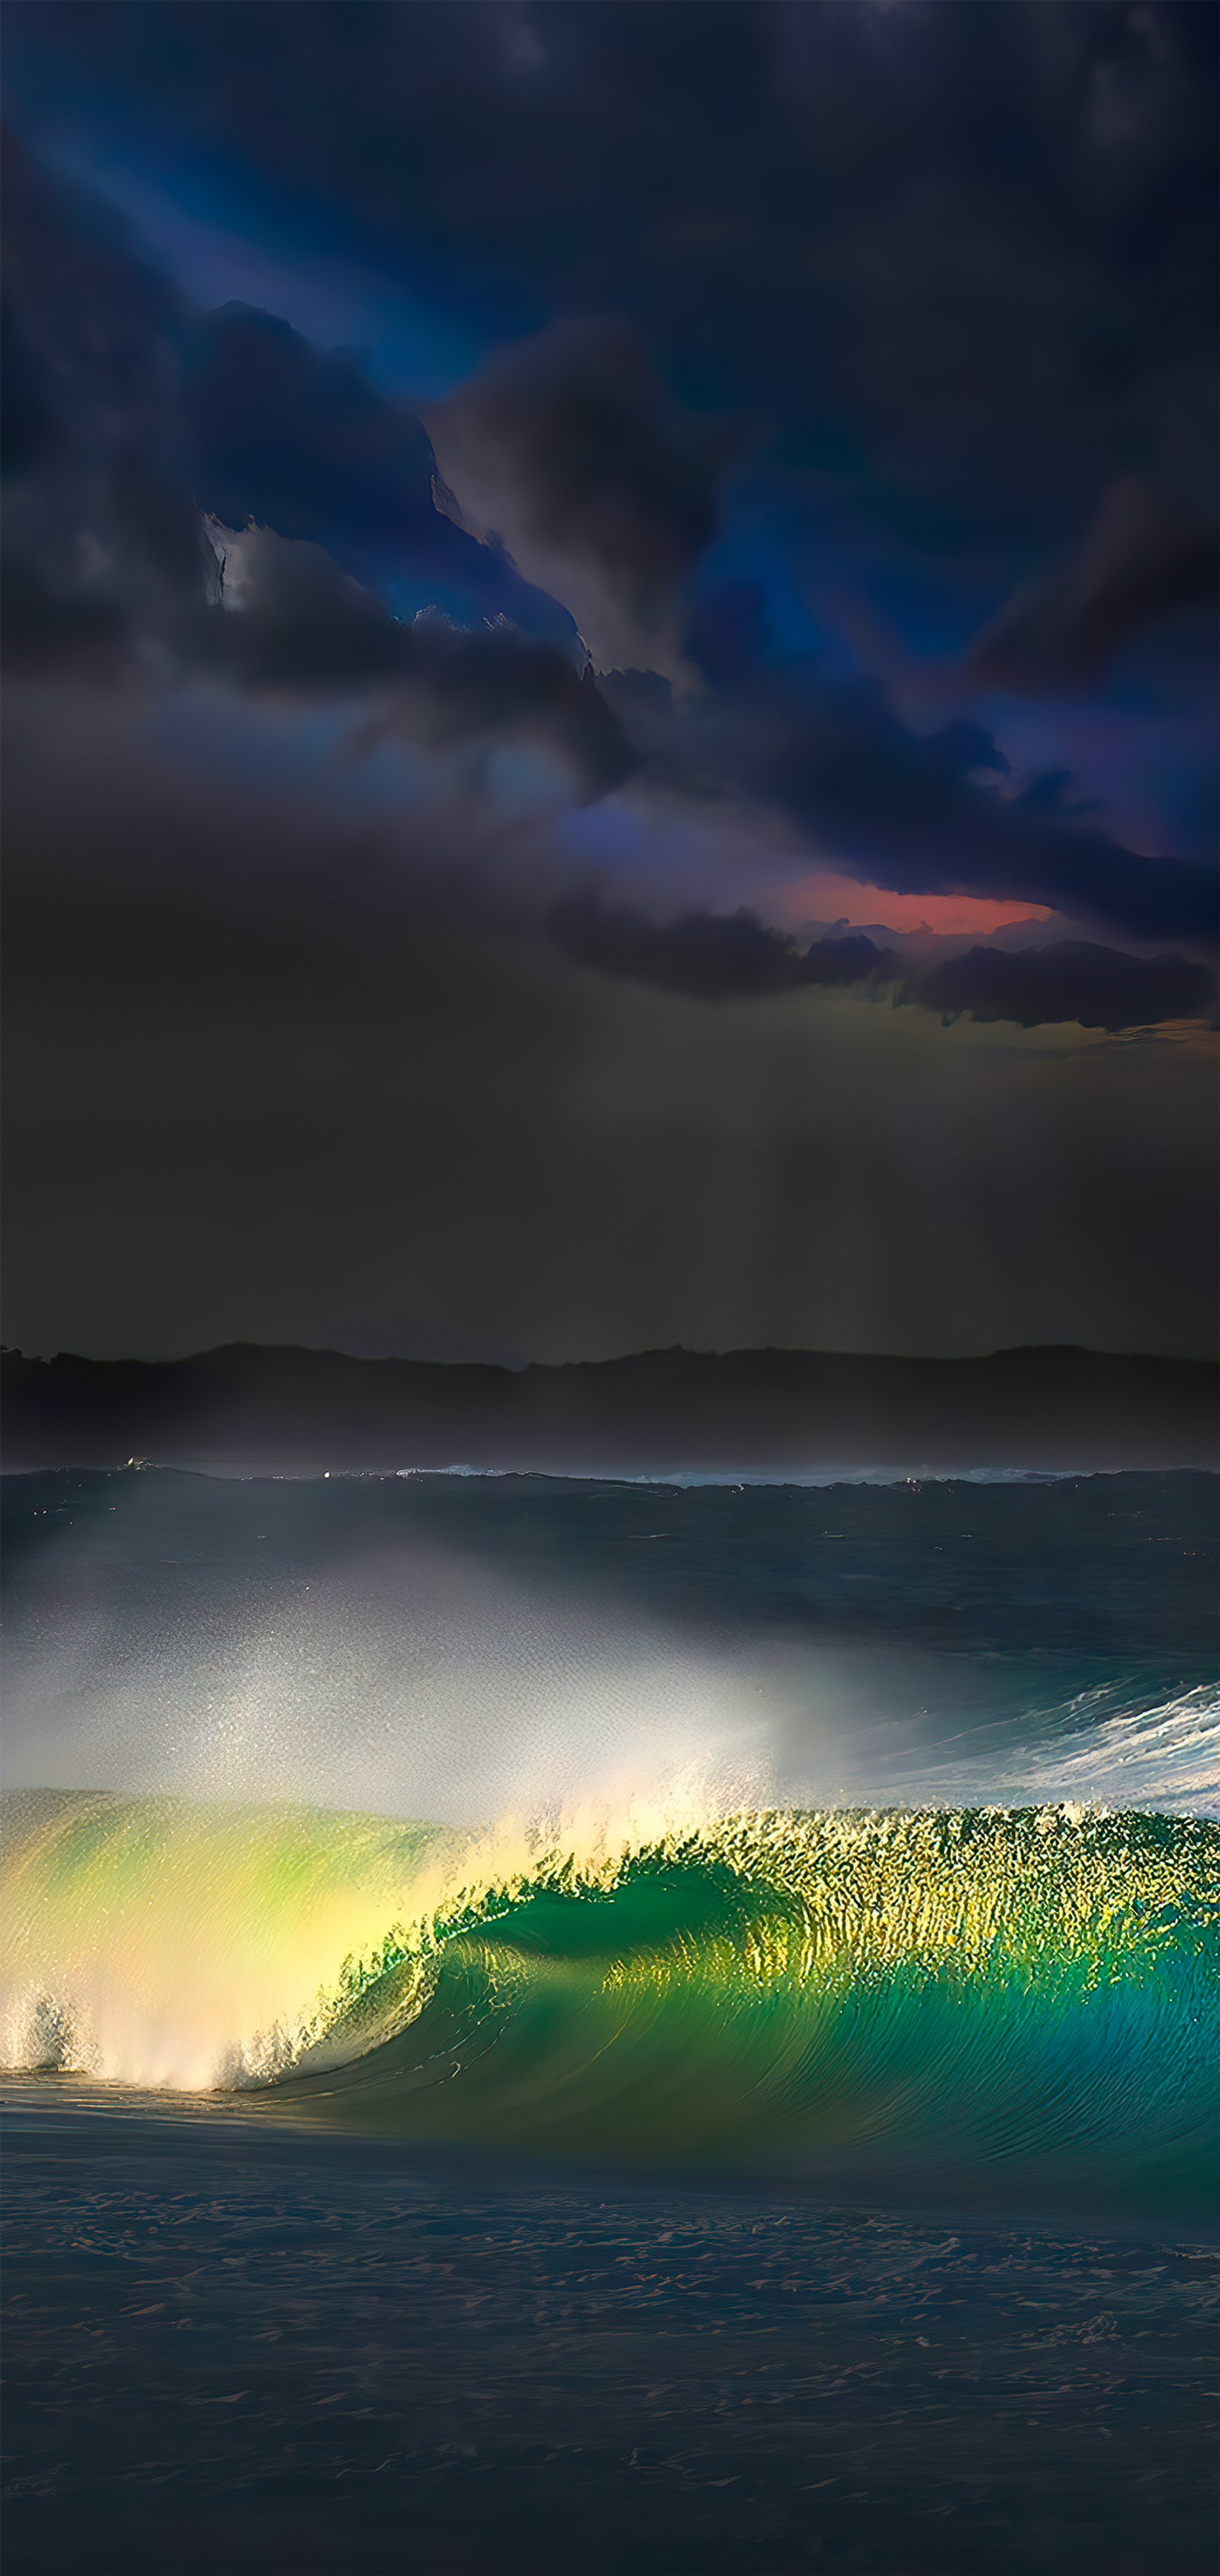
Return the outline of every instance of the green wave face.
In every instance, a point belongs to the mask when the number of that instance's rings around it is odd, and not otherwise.
[[[531,1848],[521,1835],[477,1842],[377,1818],[72,1799],[15,1820],[6,1872],[8,2050],[150,2080],[116,2051],[115,2030],[155,2031],[169,2067],[175,2010],[195,2034],[160,2081],[240,2085],[249,2105],[428,2139],[569,2155],[672,2158],[882,2182],[905,2174],[1192,2206],[1209,2194],[1214,2157],[1220,1827],[1204,1821],[1063,1809],[743,1815]],[[169,1918],[178,1919],[177,1960],[165,1956]]]

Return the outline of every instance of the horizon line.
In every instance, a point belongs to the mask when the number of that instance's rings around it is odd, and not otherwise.
[[[635,1360],[666,1358],[714,1359],[784,1357],[876,1362],[891,1365],[972,1365],[1000,1359],[1038,1355],[1154,1361],[1158,1365],[1220,1368],[1220,1353],[1168,1352],[1067,1341],[1037,1341],[995,1345],[990,1348],[949,1352],[866,1349],[818,1344],[765,1342],[702,1346],[676,1341],[583,1358],[507,1360],[476,1356],[443,1358],[404,1351],[372,1353],[351,1351],[338,1344],[236,1338],[173,1354],[149,1355],[132,1352],[104,1355],[60,1347],[53,1351],[28,1351],[17,1345],[0,1344],[0,1358],[48,1367],[67,1360],[91,1367],[180,1367],[195,1361],[242,1353],[342,1359],[360,1367],[401,1366],[446,1370],[473,1369],[520,1377],[532,1371],[623,1366]]]

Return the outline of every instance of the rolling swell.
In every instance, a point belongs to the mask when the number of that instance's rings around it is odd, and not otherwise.
[[[9,2057],[140,2076],[102,2029],[158,2030],[168,2080],[240,2089],[247,2107],[436,2140],[554,2153],[695,2161],[870,2179],[945,2174],[1181,2205],[1208,2197],[1213,2166],[1220,1826],[1200,1819],[1070,1808],[743,1814],[538,1843],[524,1834],[474,1839],[375,1818],[96,1799],[65,1799],[16,1820],[7,1875],[16,1949],[9,1979]],[[169,2045],[178,1986],[183,2021],[207,2008],[189,2049]],[[177,1902],[180,1966],[166,1969],[165,1928]],[[159,1943],[157,1976],[140,1947]]]

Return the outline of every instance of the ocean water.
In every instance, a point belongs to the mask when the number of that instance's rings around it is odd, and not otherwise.
[[[1135,2576],[1214,2565],[1207,2384],[1215,2202],[1220,1860],[1216,1480],[1192,1475],[797,1487],[639,1487],[520,1477],[222,1481],[156,1471],[6,1479],[6,1758],[0,2030],[7,2096],[13,2546],[31,2567],[255,2566],[569,2570],[1025,2569]]]
[[[754,1812],[575,1851],[569,1834],[536,1850],[361,1815],[63,1793],[14,1794],[5,1862],[7,2063],[232,2094],[275,2113],[373,2132],[549,2156],[602,2156],[873,2189],[1104,2206],[1205,2214],[1213,2187],[1220,1827],[1208,1820],[1070,1809]]]

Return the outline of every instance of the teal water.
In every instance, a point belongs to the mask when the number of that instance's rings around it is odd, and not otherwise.
[[[1018,2201],[1047,2194],[1101,2204],[1205,2209],[1213,2187],[1220,1992],[1220,1826],[1211,1821],[1080,1808],[727,1813],[655,1833],[601,1816],[583,1847],[511,1829],[479,1838],[340,1812],[29,1793],[10,1803],[2,1890],[8,2063],[241,2095],[285,2115],[492,2150],[707,2165],[811,2179],[848,2170],[885,2190],[936,2180]]]

